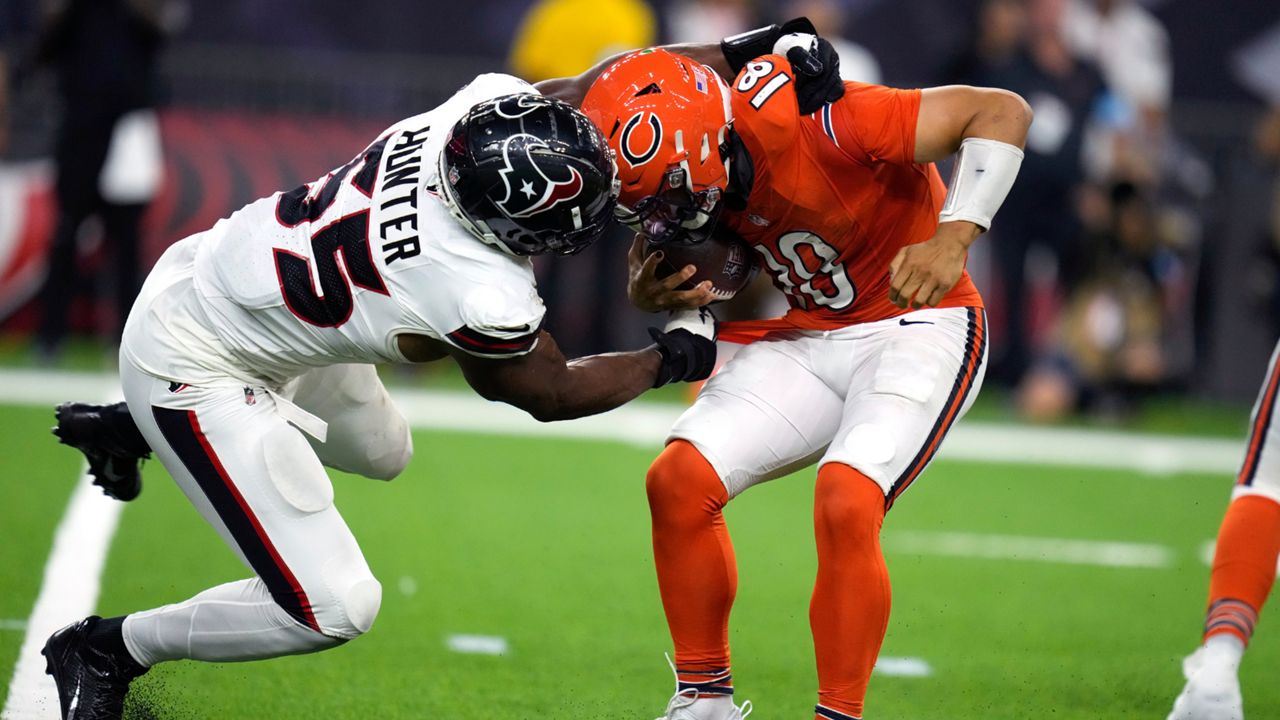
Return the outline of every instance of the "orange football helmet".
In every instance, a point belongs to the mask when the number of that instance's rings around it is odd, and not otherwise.
[[[711,231],[720,212],[721,200],[730,173],[726,145],[732,120],[729,88],[712,68],[662,49],[649,49],[630,54],[607,68],[588,90],[580,110],[602,130],[616,155],[621,185],[618,218],[656,242],[699,240]]]

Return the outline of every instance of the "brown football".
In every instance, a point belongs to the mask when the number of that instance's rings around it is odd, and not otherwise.
[[[709,238],[696,244],[646,243],[646,255],[661,250],[665,257],[656,265],[656,276],[661,279],[692,263],[698,270],[691,278],[679,286],[679,290],[687,290],[706,280],[712,281],[711,291],[719,301],[728,300],[741,290],[754,278],[756,267],[752,251],[746,243],[734,235],[720,228]]]

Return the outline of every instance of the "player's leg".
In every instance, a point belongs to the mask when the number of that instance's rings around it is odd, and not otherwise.
[[[859,349],[852,360],[842,422],[821,462],[815,493],[815,531],[818,554],[818,570],[810,611],[819,681],[817,717],[838,720],[861,717],[867,686],[887,628],[890,609],[890,582],[878,537],[887,508],[926,467],[955,421],[966,411],[979,390],[985,368],[986,346],[985,317],[980,309],[924,310],[905,316],[910,324],[903,326],[896,319],[862,327],[863,335],[853,341]]]
[[[409,462],[413,449],[408,423],[393,403],[373,365],[345,364],[311,370],[292,382],[285,390],[300,407],[328,423],[327,437],[324,443],[309,438],[317,454],[326,466],[376,479],[389,480],[400,474]]]
[[[675,648],[678,688],[668,708],[668,717],[721,720],[738,716],[733,703],[727,625],[738,581],[734,553],[722,511],[728,500],[754,484],[783,475],[812,461],[828,443],[840,417],[841,399],[810,372],[805,361],[811,340],[760,342],[745,348],[708,383],[693,406],[674,424],[668,445],[649,470],[647,488],[652,517],[655,561],[664,609]]]
[[[278,416],[274,401],[264,392],[251,398],[241,387],[201,388],[172,384],[147,375],[126,364],[121,373],[126,397],[141,432],[185,494],[257,576],[211,588],[184,602],[76,626],[50,640],[51,669],[65,698],[70,684],[83,685],[82,658],[100,656],[139,669],[162,661],[186,658],[213,661],[249,660],[316,651],[334,646],[368,631],[377,613],[382,593],[347,526],[332,503],[333,494],[326,473],[301,433]],[[123,688],[116,688],[120,696],[108,700],[123,702]]]
[[[1226,719],[1243,717],[1243,705],[1238,678],[1239,664],[1256,626],[1258,615],[1274,584],[1280,547],[1280,426],[1274,422],[1280,393],[1280,347],[1278,343],[1253,411],[1251,432],[1233,496],[1219,530],[1210,581],[1209,596],[1202,646],[1184,661],[1184,672],[1188,681],[1169,716],[1171,720]]]

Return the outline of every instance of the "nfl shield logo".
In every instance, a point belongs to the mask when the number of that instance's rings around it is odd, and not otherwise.
[[[256,404],[256,398],[254,390],[250,387],[244,387],[244,400],[246,405],[252,405]]]

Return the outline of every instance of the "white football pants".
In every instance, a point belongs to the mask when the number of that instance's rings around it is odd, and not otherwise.
[[[154,377],[121,360],[121,378],[130,412],[155,454],[191,502],[257,577],[213,587],[183,602],[129,615],[123,625],[125,642],[132,655],[144,665],[181,658],[215,661],[250,660],[317,651],[356,637],[371,627],[380,606],[381,586],[370,571],[352,534],[333,503],[333,488],[323,465],[386,480],[401,473],[413,452],[407,423],[391,402],[372,365],[341,365],[313,370],[284,386],[279,397],[266,387],[229,384],[209,388],[185,385]],[[326,443],[310,439],[289,421],[299,418],[293,403],[328,424]]]
[[[979,390],[984,376],[987,344],[985,314],[978,308],[923,309],[895,318],[827,331],[792,331],[744,346],[707,383],[695,402],[675,423],[667,440],[683,439],[693,444],[718,473],[731,498],[750,487],[816,463],[837,462],[851,466],[880,485],[889,505],[917,478],[933,458],[950,428],[968,409]]]

